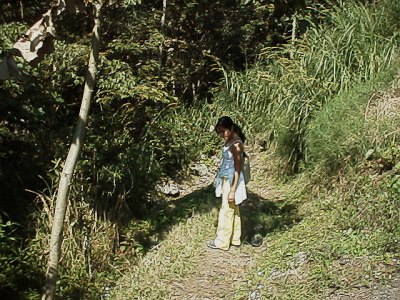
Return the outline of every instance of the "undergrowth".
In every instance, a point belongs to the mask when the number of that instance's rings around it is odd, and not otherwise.
[[[285,187],[291,203],[297,203],[303,220],[288,230],[267,235],[268,255],[260,259],[258,269],[251,278],[254,287],[261,286],[259,293],[267,299],[321,299],[337,292],[350,292],[357,288],[367,288],[376,283],[390,280],[392,272],[399,272],[399,267],[395,260],[400,252],[400,156],[399,135],[396,129],[400,125],[398,115],[398,78],[390,71],[342,93],[331,101],[310,124],[308,128],[307,140],[309,152],[308,162],[303,173],[286,182]],[[304,259],[299,262],[299,256]]]
[[[399,256],[400,216],[400,174],[400,166],[399,145],[378,152],[375,160],[365,160],[354,166],[350,166],[339,175],[331,177],[330,186],[309,185],[309,173],[287,187],[293,202],[300,203],[300,212],[303,217],[302,222],[285,231],[267,235],[268,252],[265,257],[260,259],[258,268],[251,278],[254,287],[263,286],[260,290],[261,295],[267,299],[323,299],[338,290],[342,292],[351,291],[355,288],[368,287],[376,282],[389,280],[393,272],[399,271],[399,266],[392,260]],[[390,170],[383,171],[382,160],[394,167]],[[298,260],[299,255],[303,256],[303,261]]]
[[[158,203],[147,190],[155,187],[158,176],[174,177],[185,176],[184,166],[200,156],[209,157],[216,149],[216,137],[210,130],[219,116],[229,115],[242,126],[250,141],[264,150],[268,148],[280,154],[287,174],[303,172],[299,179],[288,182],[288,193],[294,206],[300,208],[302,218],[295,217],[295,222],[278,227],[269,219],[276,231],[265,231],[268,251],[250,280],[267,299],[308,299],[319,298],[335,289],[350,289],[357,285],[368,285],[376,278],[387,278],[392,269],[379,266],[399,253],[399,151],[398,118],[381,118],[379,104],[384,102],[379,94],[393,77],[394,62],[398,57],[399,25],[394,13],[398,8],[397,1],[386,0],[372,5],[347,0],[326,13],[326,22],[312,25],[304,38],[279,49],[265,49],[256,66],[241,73],[226,71],[223,85],[215,91],[216,101],[211,104],[167,109],[147,124],[138,144],[132,145],[128,136],[129,126],[118,132],[121,141],[103,153],[88,149],[85,156],[110,155],[107,165],[99,166],[83,158],[71,194],[71,204],[68,211],[60,272],[61,276],[60,295],[75,297],[107,297],[114,280],[132,269],[131,276],[125,278],[117,295],[126,287],[148,299],[166,296],[167,292],[158,280],[176,275],[183,276],[190,271],[206,234],[211,233],[211,227],[193,232],[189,222],[211,223],[211,214],[206,208],[188,222],[184,221],[193,206],[186,206],[180,210],[171,209],[167,203]],[[40,215],[33,215],[36,236],[28,250],[43,259],[52,222],[51,215],[55,189],[53,185],[37,197]],[[18,251],[17,256],[24,258],[18,244],[1,231],[1,239],[10,242],[4,251]],[[131,217],[138,212],[143,213],[143,207],[149,210],[141,219]],[[168,269],[163,269],[163,261],[167,258],[174,260]],[[305,261],[297,262],[299,253],[304,253]],[[168,233],[179,236],[172,240],[165,238]],[[188,235],[194,238],[192,244],[185,244]],[[10,268],[1,274],[11,274]],[[139,194],[142,202],[136,200]]]
[[[316,116],[308,125],[306,133],[305,142],[307,149],[305,160],[308,168],[312,168],[318,166],[320,170],[324,170],[328,176],[340,169],[349,163],[353,163],[364,156],[367,150],[386,145],[392,141],[393,135],[388,138],[384,138],[388,133],[392,132],[396,125],[394,118],[385,118],[383,113],[382,118],[376,118],[376,114],[381,113],[375,109],[375,113],[370,106],[376,105],[376,102],[384,102],[384,97],[376,97],[382,90],[386,90],[388,85],[392,82],[396,75],[396,65],[393,65],[390,70],[381,73],[374,78],[363,83],[355,85],[352,89],[347,92],[343,92],[329,102]],[[394,110],[390,106],[385,110]]]
[[[260,57],[258,64],[252,68],[241,73],[224,70],[225,78],[224,82],[225,90],[217,96],[216,104],[227,111],[236,111],[244,116],[250,132],[258,135],[257,139],[268,145],[275,145],[285,164],[285,173],[294,174],[302,171],[302,162],[306,157],[308,150],[306,134],[310,121],[319,115],[319,111],[339,93],[352,89],[355,84],[368,81],[391,66],[397,59],[399,40],[398,30],[400,25],[392,16],[393,11],[399,11],[396,1],[388,0],[373,4],[362,4],[357,1],[333,2],[330,10],[324,10],[326,20],[320,24],[310,23],[310,27],[302,39],[297,40],[294,46],[292,44],[278,48],[266,49]]]
[[[193,149],[179,156],[182,163],[197,153],[212,151],[215,142],[205,131],[220,115],[230,115],[252,136],[251,141],[262,147],[279,152],[289,174],[301,173],[296,177],[287,177],[286,190],[292,206],[299,207],[301,216],[294,222],[264,233],[269,250],[259,259],[257,268],[249,279],[253,287],[266,299],[321,299],[338,290],[350,290],[356,287],[372,285],[375,280],[387,280],[396,269],[391,260],[399,253],[400,217],[399,196],[399,153],[397,129],[399,125],[397,118],[376,118],[378,103],[385,101],[376,95],[382,91],[386,91],[395,74],[398,45],[398,22],[391,16],[397,5],[396,1],[387,0],[373,5],[350,1],[336,6],[326,14],[326,23],[313,25],[302,40],[297,41],[295,50],[289,46],[277,49],[266,49],[257,66],[242,73],[225,71],[224,87],[216,94],[216,101],[212,104],[186,110],[182,109],[171,112],[163,119],[176,134],[174,140],[184,144],[187,136]],[[169,295],[157,278],[165,279],[176,274],[183,276],[193,267],[191,259],[185,266],[177,254],[186,251],[181,244],[167,246],[166,238],[162,251],[152,253],[141,260],[133,275],[122,284],[122,289],[130,286],[133,294],[154,298]],[[164,273],[162,257],[174,257],[177,261],[170,273]],[[249,288],[240,287],[237,296],[248,297]],[[199,247],[204,232],[191,235]],[[177,152],[185,149],[177,146]],[[276,163],[277,169],[283,164]],[[180,224],[182,231],[186,225]]]

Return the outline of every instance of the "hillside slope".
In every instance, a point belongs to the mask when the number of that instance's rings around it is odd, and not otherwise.
[[[396,299],[400,297],[398,284],[400,267],[398,233],[399,229],[399,207],[400,149],[397,143],[399,133],[397,127],[400,105],[398,77],[389,84],[379,80],[373,84],[367,83],[338,98],[338,106],[342,111],[341,118],[329,118],[330,122],[339,122],[338,127],[347,121],[342,119],[349,115],[356,120],[356,115],[361,114],[365,120],[366,130],[355,133],[351,125],[343,141],[354,138],[355,134],[366,134],[358,138],[372,139],[376,144],[366,157],[355,160],[344,159],[345,163],[336,174],[330,174],[318,164],[283,183],[279,173],[279,160],[272,154],[255,145],[249,151],[252,158],[253,179],[249,185],[249,199],[242,207],[244,234],[244,244],[238,249],[234,248],[227,252],[208,249],[204,243],[214,237],[219,201],[215,199],[212,186],[213,171],[187,185],[193,186],[185,195],[170,202],[176,212],[182,209],[189,211],[188,217],[175,224],[159,243],[139,260],[116,284],[111,299],[328,299],[333,300],[356,299]],[[249,242],[257,233],[265,238],[262,247],[252,247]],[[341,99],[351,97],[352,102],[344,107]],[[387,136],[380,139],[380,132],[385,132]],[[328,111],[336,108],[334,101]],[[340,138],[330,144],[339,144]],[[347,109],[354,105],[360,109]],[[323,118],[315,122],[327,122]],[[330,123],[333,129],[336,123]],[[359,93],[356,99],[354,93]]]
[[[208,249],[204,243],[214,236],[218,205],[213,196],[213,190],[208,186],[212,178],[202,186],[198,186],[199,192],[192,192],[182,198],[192,198],[196,202],[209,205],[209,212],[198,212],[194,205],[192,216],[173,227],[161,242],[149,252],[117,282],[110,299],[328,299],[332,300],[357,299],[398,299],[400,291],[396,284],[399,278],[397,274],[386,284],[379,283],[373,278],[367,278],[372,272],[376,278],[376,264],[368,257],[341,257],[331,262],[322,260],[323,252],[327,249],[320,249],[318,254],[316,245],[321,235],[327,235],[326,226],[330,226],[329,220],[324,220],[322,211],[311,216],[304,212],[310,209],[310,203],[299,203],[289,186],[280,186],[270,177],[272,161],[270,156],[263,152],[253,151],[251,155],[253,164],[253,181],[248,185],[251,192],[249,200],[241,209],[244,216],[245,238],[243,245],[239,248],[232,248],[228,252]],[[324,269],[329,264],[339,269],[327,268],[331,276],[340,271],[344,281],[348,275],[348,286],[334,286],[329,278],[325,278],[315,273],[315,269]],[[394,259],[390,264],[378,264],[382,274],[391,274],[400,269],[399,261]],[[263,234],[265,238],[262,247],[254,247],[249,244],[249,236],[256,233]],[[333,240],[331,245],[325,243],[324,248],[337,247]],[[293,242],[304,246],[300,250]]]

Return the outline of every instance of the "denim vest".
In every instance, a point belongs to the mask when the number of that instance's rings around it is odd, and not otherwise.
[[[234,143],[238,142],[242,143],[242,141],[240,140],[236,140],[234,141],[228,145],[223,147],[222,152],[222,160],[217,176],[216,180],[220,180],[222,178],[228,178],[231,184],[233,182],[235,169],[234,162],[233,154],[232,153],[229,149]],[[240,172],[239,182],[244,179],[242,173]]]

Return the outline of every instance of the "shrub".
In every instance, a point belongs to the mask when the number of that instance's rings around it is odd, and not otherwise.
[[[355,84],[370,80],[377,74],[388,68],[395,59],[395,54],[399,44],[399,37],[397,33],[398,23],[392,16],[391,8],[396,9],[393,1],[385,1],[375,4],[364,4],[354,1],[344,3],[340,2],[332,5],[331,9],[325,11],[325,18],[323,23],[314,23],[310,20],[310,26],[304,37],[296,42],[294,46],[289,45],[278,48],[269,48],[262,54],[258,65],[242,74],[225,71],[225,84],[229,97],[219,97],[216,103],[225,109],[235,108],[245,116],[252,131],[261,131],[264,139],[274,138],[289,172],[298,172],[300,168],[299,162],[305,158],[307,152],[305,140],[306,129],[309,123],[318,113],[321,108],[340,92],[346,91]],[[280,134],[281,138],[275,139]]]
[[[362,160],[364,155],[369,148],[374,148],[374,139],[385,132],[383,124],[385,120],[381,120],[380,132],[374,131],[371,128],[377,128],[375,123],[367,121],[365,117],[368,103],[375,92],[386,87],[393,78],[393,71],[388,71],[364,83],[359,84],[347,92],[342,92],[325,106],[308,125],[306,137],[307,153],[306,160],[310,167],[314,167],[318,163],[329,174],[336,172],[347,163]]]

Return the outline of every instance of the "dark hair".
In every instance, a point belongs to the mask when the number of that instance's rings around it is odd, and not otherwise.
[[[217,127],[221,127],[227,129],[233,130],[234,132],[238,134],[242,141],[245,142],[246,138],[240,127],[235,123],[233,121],[230,117],[226,116],[224,116],[219,118],[215,126],[215,131],[217,131]]]

